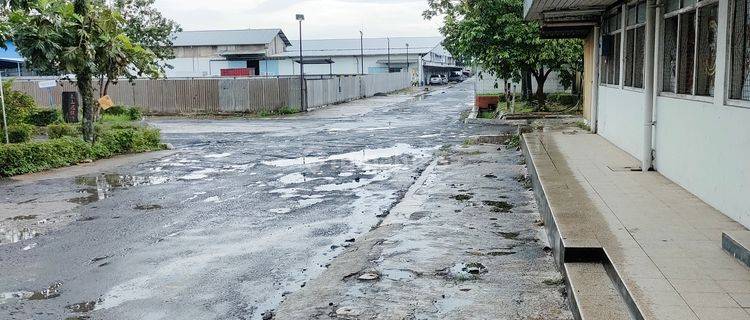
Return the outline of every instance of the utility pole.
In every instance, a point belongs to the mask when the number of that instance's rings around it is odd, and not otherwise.
[[[410,44],[406,43],[406,67],[408,73],[409,71],[409,45]]]
[[[295,19],[299,21],[299,46],[300,80],[300,111],[308,111],[305,105],[304,74],[304,62],[303,58],[302,35],[302,22],[305,19],[303,14],[297,14]]]
[[[363,41],[363,32],[364,31],[360,30],[360,44],[361,54],[360,58],[361,68],[361,75],[364,75],[364,60]]]
[[[390,50],[390,40],[388,36],[387,38],[387,61],[388,73],[390,73],[391,67]]]

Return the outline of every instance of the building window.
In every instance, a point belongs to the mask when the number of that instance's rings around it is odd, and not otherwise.
[[[618,8],[605,19],[602,28],[602,40],[600,73],[600,83],[618,85],[620,77],[620,56],[622,36],[621,14]]]
[[[666,5],[667,12],[664,17],[664,29],[662,65],[662,91],[693,95],[708,96],[714,96],[714,84],[716,65],[717,10],[717,1],[704,0],[699,2],[692,0],[667,0]]]
[[[625,50],[625,74],[624,85],[630,87],[643,88],[644,78],[644,68],[645,24],[646,10],[645,1],[640,3],[632,4],[627,6],[627,18]]]
[[[750,15],[748,11],[750,7],[747,0],[735,0],[731,9],[732,11],[730,62],[730,80],[729,97],[733,99],[750,100]]]

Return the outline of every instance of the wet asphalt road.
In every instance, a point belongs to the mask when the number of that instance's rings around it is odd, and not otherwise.
[[[0,183],[2,198],[20,205],[55,197],[80,205],[31,225],[60,224],[37,235],[35,230],[0,230],[4,238],[0,245],[0,319],[56,319],[87,316],[96,319],[260,319],[265,311],[276,308],[286,293],[295,291],[324,270],[329,261],[349,243],[377,225],[444,144],[461,144],[467,137],[489,129],[464,125],[459,119],[473,97],[471,82],[438,90],[422,98],[399,95],[362,100],[284,119],[226,120],[156,120],[150,122],[163,129],[163,138],[176,146],[178,152],[167,157],[74,178],[46,180],[28,184]]]

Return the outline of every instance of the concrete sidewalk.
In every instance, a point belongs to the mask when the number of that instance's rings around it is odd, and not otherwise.
[[[584,319],[621,318],[666,319],[750,319],[746,308],[750,307],[750,273],[747,267],[722,250],[722,232],[746,229],[703,202],[695,196],[656,172],[631,171],[639,162],[598,135],[568,129],[568,131],[526,133],[522,144],[528,160],[535,190],[557,260],[568,275],[568,285],[572,292],[571,300],[577,307],[572,310]],[[602,285],[583,275],[590,266],[603,266],[604,272],[611,282],[608,286],[619,291],[619,296],[608,302],[601,300]]]

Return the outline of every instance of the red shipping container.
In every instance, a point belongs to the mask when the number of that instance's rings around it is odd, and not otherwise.
[[[221,69],[220,72],[222,77],[249,77],[250,75],[254,75],[254,68],[232,68],[228,69]]]

